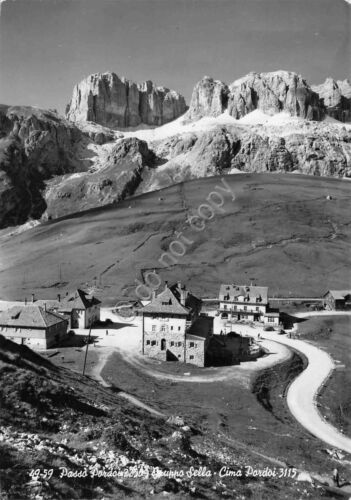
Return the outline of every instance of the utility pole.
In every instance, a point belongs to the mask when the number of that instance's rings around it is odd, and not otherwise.
[[[90,325],[88,337],[86,348],[84,363],[83,370],[83,377],[85,374],[86,363],[88,350],[90,340],[92,324],[92,321],[90,321]]]

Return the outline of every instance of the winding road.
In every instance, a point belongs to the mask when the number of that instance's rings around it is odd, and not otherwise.
[[[289,389],[287,395],[287,403],[290,411],[297,421],[312,434],[329,445],[349,453],[351,453],[351,439],[345,436],[334,427],[323,419],[316,406],[316,397],[321,388],[332,372],[335,367],[334,362],[328,354],[320,349],[302,340],[291,339],[276,334],[272,334],[269,339],[292,348],[306,356],[308,364],[305,370],[294,380]]]

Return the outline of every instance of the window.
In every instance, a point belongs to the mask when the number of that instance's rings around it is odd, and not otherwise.
[[[156,330],[156,325],[152,325],[152,331],[155,332]]]
[[[163,325],[161,327],[161,332],[165,332],[166,331],[166,327],[167,326]]]
[[[237,305],[234,305],[234,311],[238,310],[237,309]]]
[[[181,342],[177,342],[177,346],[180,347],[184,344]]]
[[[225,308],[223,309],[227,309],[227,305],[225,303],[223,307]]]
[[[276,320],[272,317],[269,317],[268,320],[268,322],[272,322],[271,323],[275,321]]]
[[[247,311],[247,306],[244,306],[244,311]]]
[[[173,326],[171,326],[170,329],[173,330]]]
[[[179,354],[178,357],[179,358],[182,356]]]
[[[171,341],[170,344],[171,347],[174,347],[175,344],[174,341]]]
[[[259,307],[256,307],[256,311],[259,311]]]
[[[194,356],[192,355],[190,355],[189,359],[192,360],[194,359]]]
[[[150,345],[150,340],[147,340],[146,343],[146,345]]]
[[[193,348],[195,344],[193,343],[195,342],[190,342],[189,347],[192,348]]]
[[[154,340],[152,341],[151,342],[151,346],[155,346],[156,345],[156,341]]]
[[[178,331],[182,330],[181,329],[180,325],[179,327],[178,325]]]

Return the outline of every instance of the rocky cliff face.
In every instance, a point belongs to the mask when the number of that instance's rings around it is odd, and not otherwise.
[[[324,115],[323,105],[318,95],[313,91],[302,77],[292,72],[278,71],[270,73],[252,73],[232,83],[229,87],[222,82],[205,77],[195,86],[187,116],[191,119],[197,119],[203,116],[216,116],[226,110],[234,118],[238,119],[258,108],[270,116],[283,111],[287,112],[292,116],[297,116],[311,120],[321,120]]]
[[[144,167],[152,167],[154,160],[154,155],[148,148],[147,143],[134,138],[118,139],[106,153],[103,162],[103,168],[92,172],[84,172],[59,178],[52,179],[48,184],[44,195],[47,207],[43,219],[54,219],[72,213],[112,204],[123,200],[126,196],[134,194],[142,179],[142,174]]]
[[[78,159],[77,148],[83,137],[80,131],[72,124],[58,117],[57,113],[26,107],[18,107],[0,106],[0,227],[25,222],[29,217],[38,218],[45,209],[45,202],[41,194],[45,180],[53,176],[86,168],[84,162]]]
[[[338,125],[301,121],[291,127],[283,126],[270,127],[262,126],[243,126],[221,125],[208,130],[184,134],[157,141],[149,146],[163,165],[152,171],[151,175],[143,184],[143,190],[155,190],[186,180],[214,175],[247,172],[292,172],[311,175],[335,177],[351,176],[351,132]]]
[[[162,87],[157,87],[150,80],[139,85],[124,78],[120,79],[115,73],[98,73],[89,76],[74,87],[72,99],[66,110],[66,117],[72,121],[92,121],[111,128],[135,127],[142,123],[147,125],[158,126],[173,120],[183,114],[187,108],[183,96],[172,90]]]
[[[135,138],[118,140],[121,135],[109,129],[92,124],[86,124],[80,129],[54,112],[42,110],[36,108],[0,106],[0,228],[21,224],[31,219],[48,219],[118,201],[133,193],[141,179],[141,170],[147,162],[152,165],[153,156],[145,143]]]
[[[340,81],[336,81],[331,78],[327,78],[323,84],[312,87],[315,92],[318,93],[326,108],[326,113],[333,118],[343,122],[351,122],[351,85],[348,80]]]

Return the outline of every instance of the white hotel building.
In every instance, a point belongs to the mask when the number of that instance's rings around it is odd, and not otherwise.
[[[219,299],[219,313],[221,318],[229,322],[240,321],[260,322],[274,327],[279,325],[279,310],[269,308],[268,293],[268,287],[250,286],[246,286],[231,284],[222,284],[220,288]]]

